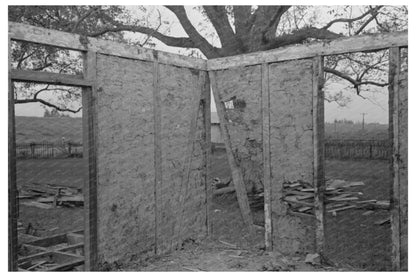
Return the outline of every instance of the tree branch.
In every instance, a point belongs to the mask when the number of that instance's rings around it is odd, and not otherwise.
[[[264,46],[261,50],[267,50],[281,47],[289,45],[298,44],[302,43],[311,38],[318,39],[323,39],[330,40],[338,38],[343,36],[325,29],[320,29],[313,27],[307,27],[298,30],[291,34],[285,34],[275,38],[274,40]]]
[[[92,37],[97,37],[105,34],[110,32],[114,32],[127,31],[136,32],[148,35],[150,35],[159,40],[165,44],[169,46],[178,47],[193,48],[197,47],[195,43],[189,38],[185,37],[175,37],[167,36],[159,32],[152,28],[142,26],[138,26],[126,25],[119,24],[118,26],[111,27],[107,27],[95,32],[86,35]]]
[[[335,75],[341,78],[346,80],[352,84],[356,90],[358,95],[360,94],[360,90],[359,87],[363,85],[373,85],[381,87],[384,87],[389,85],[389,83],[381,83],[373,81],[365,81],[357,80],[352,78],[346,74],[332,68],[324,67],[324,71]]]
[[[219,56],[218,49],[211,45],[195,28],[190,21],[186,14],[184,6],[164,6],[168,9],[174,13],[178,19],[186,33],[189,35],[190,40],[194,42],[195,46],[201,50],[207,58],[213,58]]]
[[[15,104],[34,103],[40,103],[44,105],[49,107],[54,108],[59,111],[64,112],[78,113],[82,108],[83,107],[81,107],[76,110],[71,109],[67,108],[62,108],[53,104],[50,103],[42,99],[23,99],[19,100],[17,98],[14,102]]]
[[[224,6],[203,6],[204,9],[209,19],[213,25],[217,33],[223,48],[233,48],[237,50],[240,49],[241,45],[238,41],[228,19],[227,13]]]
[[[86,12],[81,16],[79,18],[74,24],[74,25],[71,30],[71,32],[75,33],[79,26],[81,22],[85,20],[87,18],[93,13],[99,9],[100,9],[100,6],[94,6],[96,7],[92,7]]]
[[[333,25],[333,24],[342,22],[347,23],[351,23],[358,20],[362,19],[368,15],[374,13],[372,12],[377,11],[383,7],[384,6],[378,6],[374,8],[371,8],[367,11],[359,16],[354,18],[340,18],[332,20],[323,27],[320,29],[327,29]]]

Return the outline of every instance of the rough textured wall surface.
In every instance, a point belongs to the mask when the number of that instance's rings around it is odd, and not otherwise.
[[[217,75],[217,79],[221,101],[232,103],[233,108],[227,108],[228,124],[228,128],[231,140],[231,145],[236,159],[242,171],[245,184],[248,192],[259,189],[263,187],[262,142],[262,125],[261,102],[261,65],[256,65],[220,71]]]
[[[272,177],[271,184],[273,248],[284,253],[291,253],[313,251],[315,242],[315,219],[296,216],[289,214],[286,205],[282,200],[284,193],[283,183],[301,180],[313,185],[313,125],[312,108],[313,86],[312,81],[313,69],[311,60],[298,60],[279,63],[270,64],[269,75],[270,105],[270,138],[271,160],[271,171]]]
[[[158,189],[157,206],[155,200],[155,177],[154,134],[153,63],[103,55],[97,55],[97,94],[96,105],[97,127],[98,221],[98,258],[99,264],[152,255],[156,252],[162,253],[181,243],[177,237],[173,237],[175,225],[180,214],[178,204],[180,186],[184,173],[186,156],[194,95],[201,92],[197,89],[198,72],[173,66],[159,65],[159,81],[161,108],[161,144],[162,158],[161,171],[162,181]],[[203,127],[202,116],[202,108],[199,112],[196,136],[199,139],[195,142],[189,183],[185,197],[183,231],[182,239],[206,235],[206,213],[205,180],[202,175],[204,167],[202,148]]]
[[[400,183],[400,224],[401,234],[400,243],[402,248],[401,255],[401,266],[403,270],[407,270],[408,266],[408,191],[408,71],[400,72],[399,85],[399,110],[398,114],[399,118],[399,149],[400,159],[399,167],[400,173],[399,177]]]
[[[97,97],[96,102],[97,124],[97,166],[98,182],[97,186],[98,218],[98,259],[100,263],[107,262],[112,262],[123,258],[141,255],[154,252],[155,232],[154,223],[155,219],[154,204],[154,179],[153,114],[152,63],[133,60],[103,55],[97,55]]]
[[[174,236],[180,214],[183,210],[181,232],[187,238],[196,238],[206,235],[205,188],[205,180],[202,175],[204,169],[203,150],[203,122],[202,105],[199,105],[199,109],[196,132],[192,138],[194,141],[189,183],[187,187],[185,174],[186,168],[186,162],[188,157],[187,148],[190,144],[189,137],[191,121],[195,107],[195,95],[200,96],[201,92],[198,82],[198,71],[166,65],[160,65],[160,83],[162,130],[162,182],[158,204],[160,216],[158,220],[158,251],[163,252],[177,246],[181,240]],[[184,198],[182,210],[179,206],[179,198],[182,190]],[[182,181],[185,188],[181,188]]]

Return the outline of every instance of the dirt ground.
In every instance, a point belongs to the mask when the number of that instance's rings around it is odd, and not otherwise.
[[[213,235],[202,241],[186,241],[180,250],[146,259],[127,261],[106,265],[105,270],[149,271],[302,271],[371,270],[390,270],[391,266],[389,258],[391,245],[389,224],[377,225],[373,222],[388,216],[388,211],[379,210],[368,216],[363,216],[364,210],[352,210],[339,213],[335,216],[328,214],[326,218],[326,256],[331,259],[323,265],[314,265],[304,262],[305,256],[286,257],[277,252],[272,254],[264,251],[264,232],[260,227],[252,237],[243,225],[236,198],[234,194],[213,197]],[[366,185],[358,188],[366,199],[387,200],[389,195],[389,178],[388,163],[384,161],[326,161],[326,176],[354,181],[364,181]],[[20,220],[25,228],[31,223],[38,236],[47,236],[83,228],[83,208],[68,208],[42,209],[20,205]],[[18,161],[18,185],[27,182],[35,182],[41,180],[62,180],[60,184],[75,187],[82,187],[81,174],[73,174],[83,169],[81,159],[68,159],[66,160],[36,160]],[[224,151],[216,151],[212,156],[212,177],[226,178],[230,175]],[[254,223],[263,226],[264,218],[262,210],[253,211]]]

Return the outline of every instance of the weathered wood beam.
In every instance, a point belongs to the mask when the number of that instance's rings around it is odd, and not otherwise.
[[[314,163],[314,172],[313,176],[315,213],[316,223],[316,252],[322,255],[324,251],[324,216],[325,212],[324,199],[325,186],[324,163],[324,94],[323,90],[324,80],[323,73],[324,75],[323,65],[324,63],[322,55],[314,58],[313,63],[313,125]]]
[[[290,60],[309,58],[317,56],[322,56],[349,53],[365,51],[370,51],[384,49],[391,47],[408,46],[408,32],[397,32],[395,33],[385,33],[379,34],[348,37],[338,39],[326,42],[322,42],[290,46],[275,49],[267,51],[258,52],[221,58],[212,59],[207,61],[207,70],[219,70],[234,67],[276,62]]]
[[[25,70],[11,70],[11,78],[13,81],[17,81],[30,82],[51,84],[58,85],[79,86],[83,87],[92,85],[91,81],[83,78],[82,76],[76,75],[61,74],[57,73],[44,72]]]
[[[83,56],[85,66],[84,71],[84,78],[90,80],[93,86],[82,88],[82,101],[83,113],[82,117],[83,153],[83,157],[85,165],[84,178],[84,240],[85,268],[86,271],[93,271],[97,270],[98,246],[98,239],[97,235],[98,231],[97,198],[97,163],[96,134],[97,132],[95,102],[96,96],[96,53],[89,51]]]
[[[264,225],[265,229],[265,246],[267,251],[272,251],[272,226],[271,203],[271,168],[270,145],[270,105],[269,82],[269,68],[268,64],[262,64],[261,73],[262,116],[262,120],[263,124],[262,126],[263,146],[263,167],[264,201],[264,211],[265,221]]]
[[[83,36],[76,34],[38,27],[20,23],[9,22],[9,34],[12,40],[35,43],[73,50],[84,51],[94,51],[98,53],[134,59],[149,61],[154,61],[157,59],[159,63],[163,64],[174,65],[181,67],[193,68],[202,70],[206,70],[206,60],[160,51],[153,50],[131,45],[100,39]]]
[[[17,230],[18,210],[16,172],[16,152],[15,129],[15,120],[14,97],[14,89],[11,70],[11,42],[9,36],[8,43],[8,86],[9,90],[8,95],[8,271],[17,271],[18,247],[18,237]]]

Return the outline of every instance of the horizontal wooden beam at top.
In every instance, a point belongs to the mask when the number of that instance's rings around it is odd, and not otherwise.
[[[116,42],[108,40],[100,39],[49,29],[34,26],[15,22],[9,22],[9,35],[12,40],[21,41],[53,46],[70,50],[85,51],[93,51],[98,53],[116,56],[147,61],[153,61],[158,60],[159,63],[181,67],[192,68],[202,70],[206,70],[206,60],[155,50],[145,48]]]
[[[289,46],[282,48],[233,56],[213,59],[207,61],[207,70],[219,70],[233,67],[255,65],[264,63],[268,63],[299,59],[310,58],[318,56],[324,56],[349,53],[386,49],[392,47],[403,47],[408,45],[408,34],[406,30],[405,32],[385,33],[347,37],[325,42],[316,42],[308,44]]]
[[[10,74],[10,78],[14,81],[30,82],[51,84],[58,85],[79,86],[84,87],[88,86],[92,86],[93,82],[85,79],[81,76],[55,73],[25,70],[11,70]]]

